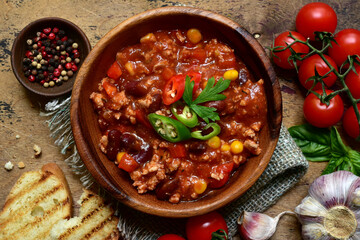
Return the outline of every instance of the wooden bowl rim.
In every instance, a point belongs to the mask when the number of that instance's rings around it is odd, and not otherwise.
[[[32,27],[42,23],[50,21],[52,22],[59,21],[62,25],[66,25],[70,28],[72,28],[75,33],[73,34],[80,36],[85,45],[84,44],[84,49],[86,49],[86,53],[81,53],[87,55],[91,52],[91,45],[89,40],[86,35],[82,30],[82,29],[72,22],[66,19],[61,18],[57,17],[44,17],[46,18],[41,18],[27,24],[19,33],[15,39],[12,46],[11,55],[11,62],[12,70],[17,79],[21,85],[31,92],[32,92],[38,95],[52,98],[61,96],[66,94],[73,90],[73,84],[68,84],[67,88],[61,91],[57,91],[51,92],[44,88],[44,91],[40,91],[25,83],[28,79],[22,77],[20,73],[23,70],[16,67],[17,66],[16,61],[21,61],[21,59],[16,59],[15,54],[18,50],[17,47],[21,44],[25,44],[24,42],[20,42],[24,34]],[[74,74],[75,75],[71,78],[75,79],[79,71]],[[75,82],[74,80],[71,81]]]
[[[78,151],[85,165],[89,170],[96,181],[105,180],[106,185],[101,185],[119,200],[128,206],[149,214],[165,217],[179,218],[180,217],[189,217],[204,214],[224,206],[242,195],[252,186],[265,170],[271,158],[266,159],[262,159],[258,167],[259,171],[252,175],[249,183],[240,193],[230,196],[225,199],[214,201],[207,205],[199,204],[195,207],[187,209],[177,209],[171,210],[157,206],[148,206],[144,205],[133,196],[127,196],[118,189],[107,179],[103,178],[104,174],[102,170],[98,168],[94,168],[93,165],[98,163],[92,157],[87,141],[82,133],[79,114],[80,102],[79,98],[81,87],[85,84],[88,73],[85,67],[80,69],[80,71],[75,81],[72,94],[71,109],[71,122],[74,136]],[[269,127],[269,131],[272,131],[271,136],[272,138],[269,145],[268,151],[274,152],[279,135],[282,118],[281,108],[282,107],[280,87],[273,68],[263,48],[252,35],[245,30],[241,25],[223,16],[213,12],[191,7],[186,7],[175,6],[171,7],[166,7],[148,10],[138,14],[122,22],[112,29],[102,38],[98,42],[85,60],[83,66],[88,66],[92,64],[97,56],[106,48],[106,44],[120,31],[125,29],[141,20],[152,18],[154,13],[158,17],[171,14],[186,15],[192,15],[213,21],[216,21],[233,29],[247,41],[258,55],[259,61],[264,66],[261,66],[269,76],[273,89],[275,102],[274,111],[280,109],[274,124]],[[200,199],[194,202],[200,202]],[[211,18],[216,16],[216,19]],[[181,202],[177,205],[183,204]]]

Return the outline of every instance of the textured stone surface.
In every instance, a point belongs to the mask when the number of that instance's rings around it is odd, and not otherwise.
[[[35,1],[19,0],[0,0],[0,137],[0,181],[3,190],[0,195],[0,205],[2,206],[10,189],[20,175],[25,171],[40,168],[43,164],[53,161],[59,164],[67,176],[74,199],[78,199],[81,194],[81,185],[79,180],[70,170],[64,161],[66,156],[61,155],[58,148],[52,144],[53,140],[49,136],[49,131],[44,122],[45,118],[38,115],[45,101],[30,94],[18,83],[11,70],[10,55],[13,41],[20,30],[30,22],[43,17],[54,16],[65,18],[75,23],[87,34],[92,46],[106,33],[120,22],[136,14],[152,8],[176,5],[192,6],[216,12],[232,19],[237,22],[253,34],[260,34],[259,42],[264,46],[270,46],[273,36],[287,30],[294,30],[296,13],[302,6],[311,1],[275,0],[268,1],[254,0],[231,0],[227,1],[211,0],[207,1],[193,0],[182,1],[152,0],[125,0],[117,1],[91,0],[87,1],[75,0],[39,0]],[[283,72],[276,68],[283,92],[283,106],[284,124],[288,127],[305,122],[302,115],[302,104],[306,92],[301,89],[296,79],[296,75],[290,72]],[[294,188],[287,193],[272,207],[265,212],[273,217],[283,210],[293,210],[307,194],[309,185],[320,173],[327,163],[310,163],[309,171]],[[330,4],[338,14],[338,30],[346,28],[359,28],[358,14],[360,10],[360,3],[356,0],[323,1]],[[279,227],[273,239],[301,239],[300,235],[301,227],[295,218],[285,216],[280,222]],[[34,158],[33,145],[38,144],[42,149],[42,154],[40,158]],[[10,160],[15,164],[13,171],[8,172],[2,167]],[[27,166],[23,169],[19,169],[16,164],[22,161]],[[355,146],[355,142],[345,138],[351,146]],[[21,138],[16,138],[17,134]]]

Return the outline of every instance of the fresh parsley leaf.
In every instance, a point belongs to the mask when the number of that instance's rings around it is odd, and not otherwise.
[[[220,78],[214,87],[215,80],[214,77],[213,77],[208,80],[208,81],[206,86],[196,99],[194,100],[193,104],[197,104],[206,102],[211,101],[223,100],[227,97],[226,96],[222,94],[218,94],[220,93],[229,87],[231,80],[225,80],[222,78]]]
[[[217,112],[216,113],[216,108],[203,106],[198,104],[207,102],[212,101],[225,100],[226,96],[220,93],[229,87],[231,81],[220,78],[218,82],[214,86],[215,80],[213,77],[208,80],[207,84],[198,97],[194,101],[192,94],[193,92],[194,82],[190,81],[190,77],[186,76],[185,83],[185,89],[183,95],[183,99],[185,102],[199,117],[203,118],[206,123],[209,123],[210,119],[212,121],[221,120]]]

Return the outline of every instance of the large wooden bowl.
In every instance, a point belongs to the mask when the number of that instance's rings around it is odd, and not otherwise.
[[[187,7],[167,7],[147,11],[130,18],[117,26],[108,33],[100,40],[87,57],[78,74],[73,90],[71,108],[71,120],[73,132],[79,154],[86,166],[98,183],[120,201],[133,208],[151,214],[168,217],[188,217],[203,214],[221,207],[237,198],[247,191],[261,175],[269,162],[277,143],[282,117],[281,113],[282,107],[279,85],[272,67],[263,48],[247,31],[238,24],[227,18],[211,12]],[[150,32],[162,29],[187,29],[193,27],[198,28],[203,32],[209,33],[229,45],[235,50],[235,54],[243,60],[253,75],[255,79],[264,78],[268,105],[268,119],[267,123],[260,133],[260,145],[263,150],[260,156],[253,157],[239,169],[234,174],[227,185],[210,193],[204,197],[195,201],[172,204],[166,201],[158,200],[154,194],[139,195],[136,189],[131,185],[131,181],[127,173],[117,168],[101,151],[99,147],[99,141],[101,134],[97,121],[97,117],[89,97],[92,92],[97,90],[98,84],[102,78],[106,75],[106,71],[114,60],[117,52],[123,48],[138,43],[141,37]]]

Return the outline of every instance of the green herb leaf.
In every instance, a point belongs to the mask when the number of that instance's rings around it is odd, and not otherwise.
[[[195,100],[193,101],[192,93],[193,91],[194,83],[192,80],[190,83],[190,77],[187,76],[185,80],[185,89],[183,95],[183,99],[188,106],[200,117],[203,118],[206,123],[209,123],[210,119],[212,121],[221,120],[217,112],[216,113],[216,108],[208,107],[200,105],[196,105],[198,104],[211,101],[225,100],[226,96],[220,93],[229,87],[231,80],[223,80],[221,77],[218,82],[214,85],[215,81],[214,77],[209,79],[206,86]]]
[[[293,137],[295,142],[301,149],[307,160],[312,161],[329,161],[328,166],[324,169],[323,174],[327,174],[339,170],[344,170],[349,171],[360,177],[360,152],[358,152],[345,145],[342,140],[340,135],[335,127],[332,127],[331,130],[327,129],[319,128],[314,127],[308,124],[300,125],[289,128],[290,135]]]
[[[206,102],[211,101],[223,100],[227,97],[223,94],[219,94],[229,87],[231,80],[225,80],[222,78],[220,78],[214,87],[215,80],[212,76],[208,81],[206,86],[196,99],[193,102],[193,104],[197,104]]]
[[[225,230],[221,229],[218,230],[212,233],[211,238],[212,236],[211,240],[227,240],[228,238],[228,236]]]
[[[330,131],[327,129],[318,128],[314,127],[309,124],[303,124],[305,125],[294,126],[288,129],[290,134],[293,138],[296,143],[301,149],[303,153],[307,160],[312,161],[328,161],[332,158],[331,151],[331,146]]]

